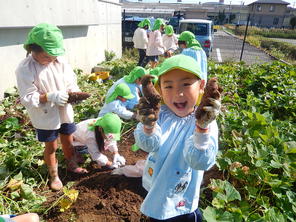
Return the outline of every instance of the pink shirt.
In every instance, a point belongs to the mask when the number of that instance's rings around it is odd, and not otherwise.
[[[156,56],[164,54],[164,47],[162,38],[161,33],[159,30],[156,30],[149,33],[148,43],[148,46],[146,51],[146,55],[149,56]]]

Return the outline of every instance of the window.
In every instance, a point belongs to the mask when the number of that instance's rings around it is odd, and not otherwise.
[[[278,25],[279,21],[279,18],[277,16],[275,19],[274,17],[273,24],[274,25]]]
[[[274,12],[275,10],[275,6],[273,5],[271,5],[269,10],[270,12]]]
[[[260,11],[261,13],[262,9],[261,5],[257,5],[256,8],[259,13]]]

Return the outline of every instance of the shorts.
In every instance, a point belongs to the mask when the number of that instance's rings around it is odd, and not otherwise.
[[[159,220],[151,218],[150,217],[150,222],[181,222],[202,222],[202,215],[198,208],[194,212],[187,214],[182,215],[167,219],[163,220]]]
[[[150,61],[154,62],[158,62],[159,58],[159,56],[157,55],[155,56],[147,56],[147,60]]]
[[[55,130],[50,130],[36,129],[38,141],[43,142],[51,142],[57,139],[59,134],[62,134],[69,135],[75,132],[76,128],[76,127],[75,123],[63,123],[59,129]]]

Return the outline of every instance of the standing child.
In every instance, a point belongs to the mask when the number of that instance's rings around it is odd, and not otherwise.
[[[207,79],[207,58],[206,54],[202,48],[200,44],[196,39],[194,34],[192,32],[188,31],[183,31],[178,38],[178,42],[179,46],[182,50],[181,54],[183,54],[189,56],[190,56],[196,60],[199,64],[202,76],[206,81]]]
[[[171,25],[167,25],[165,28],[165,33],[162,37],[163,41],[163,44],[165,48],[165,51],[164,56],[167,58],[172,56],[175,50],[177,50],[178,46],[178,39],[176,35],[174,34],[174,30],[172,26]]]
[[[189,56],[181,55],[176,55],[164,61],[159,70],[159,78],[155,85],[158,87],[164,103],[159,112],[159,117],[155,123],[150,117],[151,115],[158,116],[157,110],[149,108],[150,103],[145,100],[140,101],[139,107],[146,107],[139,110],[140,118],[143,122],[138,124],[135,133],[135,137],[136,143],[140,148],[149,153],[147,157],[142,180],[144,187],[148,192],[141,207],[141,212],[149,217],[152,221],[180,221],[185,222],[202,221],[202,216],[198,209],[199,193],[204,171],[209,169],[214,165],[216,156],[218,151],[218,128],[215,119],[219,112],[220,106],[220,92],[217,99],[211,98],[211,106],[204,107],[205,114],[202,118],[196,119],[195,109],[196,104],[203,92],[205,82],[202,78],[198,63]]]
[[[125,165],[125,158],[118,153],[117,143],[116,141],[120,140],[121,123],[121,119],[116,114],[108,113],[103,116],[96,119],[91,119],[85,120],[77,124],[77,130],[73,133],[74,139],[73,146],[87,146],[88,153],[90,153],[92,160],[97,162],[98,166],[105,166],[111,169],[117,168],[121,166]],[[108,157],[101,153],[105,150],[109,150],[113,155],[113,162],[109,161]]]
[[[161,56],[164,52],[164,47],[162,39],[161,33],[164,29],[165,24],[163,20],[159,18],[157,18],[154,23],[152,30],[148,35],[148,44],[146,54],[150,63],[152,69],[155,68],[158,63],[159,57],[160,54]]]
[[[121,83],[117,85],[116,86],[112,94],[107,97],[106,98],[104,106],[102,108],[99,113],[99,117],[103,116],[107,113],[112,112],[116,114],[120,117],[127,120],[131,119],[136,118],[136,114],[133,112],[127,109],[127,105],[126,101],[134,98],[134,96],[131,92],[130,89],[126,83]]]
[[[68,92],[72,92],[79,91],[76,81],[76,76],[68,63],[60,56],[64,54],[63,39],[62,33],[60,29],[53,25],[43,23],[36,26],[30,31],[24,46],[27,51],[27,56],[19,65],[16,71],[17,83],[20,96],[21,102],[26,108],[33,125],[36,129],[38,140],[45,143],[44,159],[49,171],[50,177],[50,185],[51,189],[56,190],[62,189],[62,183],[59,178],[58,173],[58,163],[56,159],[55,153],[58,147],[58,136],[60,136],[62,147],[68,166],[67,170],[77,173],[86,173],[86,170],[78,167],[73,154],[72,140],[73,140],[72,134],[75,130],[73,109],[71,105],[67,103],[68,97]]]
[[[148,73],[147,72],[144,68],[140,66],[136,66],[129,74],[121,78],[114,83],[108,91],[106,95],[106,97],[108,97],[113,93],[115,88],[118,84],[123,83],[127,84],[130,89],[131,92],[134,96],[134,98],[130,99],[125,102],[126,104],[127,109],[131,110],[134,109],[135,105],[137,105],[139,101],[141,93],[141,77]]]
[[[139,57],[138,64],[136,65],[140,66],[145,67],[147,63],[146,58],[146,52],[148,41],[148,35],[147,31],[149,30],[150,26],[150,20],[146,18],[138,24],[138,28],[135,31],[133,37],[134,48],[138,49]]]

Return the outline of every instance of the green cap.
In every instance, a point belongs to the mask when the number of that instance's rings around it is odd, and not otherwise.
[[[104,134],[112,134],[114,139],[118,141],[120,138],[121,124],[122,122],[118,115],[113,113],[107,113],[102,117],[98,118],[96,122],[92,124],[89,124],[88,129],[92,131],[94,131],[95,126],[99,126],[103,128]]]
[[[38,45],[47,53],[52,56],[60,56],[64,54],[65,50],[63,44],[63,36],[61,31],[57,26],[49,24],[43,23],[34,27],[29,33],[26,41],[24,45],[25,50],[26,46],[34,43]]]
[[[115,89],[111,95],[106,99],[106,102],[107,104],[113,101],[119,96],[120,96],[126,99],[130,99],[134,98],[134,96],[131,92],[130,89],[126,83],[122,83],[118,84],[115,88]]]
[[[146,18],[138,24],[138,27],[145,28],[143,27],[148,26],[148,29],[150,29],[151,23],[149,19]]]
[[[129,74],[130,75],[125,76],[124,79],[127,83],[134,83],[136,79],[140,78],[146,74],[147,74],[146,68],[145,70],[144,68],[140,66],[136,66]]]
[[[174,69],[178,69],[183,70],[187,72],[191,73],[197,76],[198,78],[203,79],[204,79],[200,70],[200,66],[198,62],[196,60],[189,56],[181,54],[179,54],[166,59],[164,61],[161,65],[158,72],[158,77]],[[158,84],[158,80],[157,82],[154,84]]]
[[[165,28],[165,34],[168,35],[173,35],[174,33],[174,31],[173,26],[169,25],[168,24]]]
[[[158,77],[160,66],[158,66],[152,69],[149,69],[148,73],[154,77],[154,79],[152,79],[153,84],[155,84],[157,82],[158,78]]]
[[[161,25],[165,25],[165,23],[163,19],[157,18],[154,23],[152,30],[152,31],[159,30],[161,26]]]
[[[182,32],[178,38],[179,41],[185,41],[187,46],[187,48],[201,49],[202,48],[200,44],[196,39],[195,35],[191,32],[189,31],[186,31]]]

